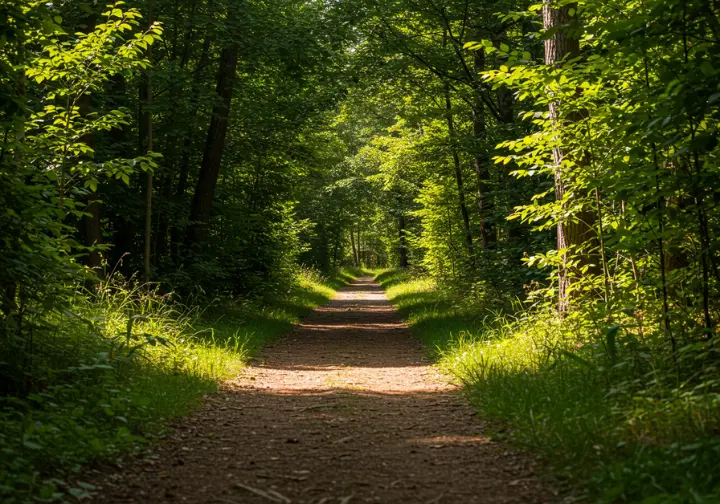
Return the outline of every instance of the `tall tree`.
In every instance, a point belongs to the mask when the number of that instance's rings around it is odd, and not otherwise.
[[[153,173],[149,169],[146,174],[145,221],[145,238],[144,261],[144,278],[147,283],[150,279],[151,259],[152,252],[151,248],[152,242],[152,211],[153,189]],[[152,153],[154,148],[154,140],[152,103],[153,99],[152,75],[149,69],[145,75],[144,81],[146,101],[146,107],[144,119],[146,120],[147,136],[147,154]],[[154,25],[153,13],[153,0],[149,0],[148,5],[148,30]],[[152,59],[152,44],[148,48],[148,59]]]
[[[209,126],[204,154],[198,181],[195,190],[190,218],[191,222],[188,239],[189,244],[198,243],[207,237],[208,231],[208,224],[212,211],[212,204],[219,175],[224,151],[239,55],[239,44],[235,41],[231,41],[224,47],[220,59],[220,64],[217,76],[217,89],[218,101],[213,108],[211,121]]]
[[[590,209],[584,208],[580,211],[558,221],[557,232],[557,249],[563,251],[562,264],[558,272],[558,308],[561,313],[568,312],[573,294],[572,285],[581,272],[583,266],[594,266],[593,259],[588,247],[595,238],[594,224],[596,219],[595,212]],[[576,15],[577,3],[567,4],[556,9],[551,0],[547,0],[543,7],[543,26],[553,35],[545,40],[545,64],[559,67],[563,62],[580,56],[579,27]],[[578,195],[567,191],[568,182],[574,177],[574,171],[585,162],[582,155],[575,154],[571,160],[561,145],[556,145],[553,150],[555,197],[566,208],[573,206]],[[561,113],[559,101],[552,101],[549,107],[550,117],[560,130],[564,122],[570,122],[580,120],[579,112]]]

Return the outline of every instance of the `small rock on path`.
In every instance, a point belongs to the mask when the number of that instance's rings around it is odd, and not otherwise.
[[[155,457],[130,466],[125,472],[106,477],[97,501],[113,503],[246,503],[351,504],[368,502],[389,503],[541,503],[557,501],[535,475],[531,459],[487,438],[474,412],[447,378],[439,375],[426,358],[426,349],[413,337],[380,288],[370,277],[363,277],[341,291],[331,303],[315,312],[286,339],[268,346],[249,369],[191,417],[176,422],[170,438],[155,449]]]

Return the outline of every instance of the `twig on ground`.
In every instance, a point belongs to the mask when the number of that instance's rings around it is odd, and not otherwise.
[[[291,503],[291,500],[284,496],[272,490],[266,491],[256,488],[240,483],[236,483],[235,486],[246,490],[257,495],[276,503],[289,504]]]
[[[276,491],[272,489],[271,489],[266,492],[269,494],[276,497],[281,500],[284,504],[289,504],[293,501],[290,499]]]
[[[297,413],[312,410],[332,407],[335,405],[333,404],[322,404],[318,405],[300,408],[295,408],[285,409],[284,411]]]

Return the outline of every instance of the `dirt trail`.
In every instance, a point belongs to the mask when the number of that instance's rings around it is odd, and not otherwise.
[[[458,391],[436,372],[425,358],[426,350],[415,340],[372,278],[362,278],[344,290],[329,305],[316,311],[286,339],[267,347],[254,366],[207,403],[197,414],[176,424],[170,439],[158,446],[155,460],[144,461],[104,482],[101,502],[281,503],[350,504],[365,502],[400,503],[505,503],[550,502],[554,500],[535,477],[528,459],[509,451],[508,447],[483,437],[482,426]]]

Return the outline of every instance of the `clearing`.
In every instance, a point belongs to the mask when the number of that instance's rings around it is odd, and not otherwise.
[[[286,339],[267,346],[254,365],[190,417],[175,422],[167,440],[156,447],[154,456],[135,463],[121,473],[107,476],[102,483],[102,502],[283,503],[348,504],[364,502],[403,503],[525,503],[557,501],[536,476],[531,459],[483,435],[483,425],[455,387],[436,371],[426,357],[426,350],[412,335],[379,286],[369,277],[362,277],[341,292],[330,304],[316,311]]]

